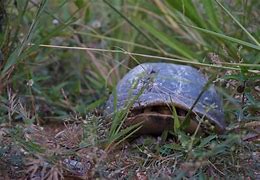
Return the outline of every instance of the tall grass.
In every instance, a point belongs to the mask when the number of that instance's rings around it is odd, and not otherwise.
[[[18,1],[5,1],[1,0],[0,5],[0,129],[8,123],[12,140],[31,153],[44,154],[44,150],[32,141],[26,142],[22,132],[23,128],[33,124],[43,124],[49,121],[56,121],[61,122],[73,116],[79,117],[91,112],[97,115],[104,106],[107,98],[123,75],[138,63],[163,61],[194,66],[210,76],[216,76],[213,82],[223,98],[225,109],[225,116],[228,124],[227,133],[220,136],[213,134],[203,138],[189,136],[178,129],[178,120],[174,132],[179,132],[175,143],[162,143],[155,147],[150,144],[151,152],[154,156],[149,156],[147,163],[165,157],[171,157],[176,154],[180,155],[180,159],[173,167],[181,169],[180,163],[198,161],[207,163],[200,167],[195,167],[194,177],[209,175],[208,169],[213,168],[213,172],[219,176],[228,175],[235,177],[242,175],[248,177],[252,171],[243,165],[245,156],[240,157],[241,154],[247,155],[255,151],[255,143],[243,133],[258,133],[254,124],[259,124],[259,74],[260,70],[259,19],[259,0],[220,1],[196,0],[174,0],[158,1],[131,0],[121,1],[116,0],[92,1],[49,1],[45,0],[39,1],[24,0]],[[129,106],[125,112],[119,112],[114,117],[110,131],[106,136],[106,148],[110,150],[128,137],[138,126],[122,129],[122,122],[127,116]],[[130,150],[141,152],[147,146],[143,144]],[[135,161],[136,165],[143,168],[146,164]],[[5,150],[5,145],[1,144],[0,150]],[[177,177],[185,176],[185,172]],[[0,159],[4,153],[0,152]]]

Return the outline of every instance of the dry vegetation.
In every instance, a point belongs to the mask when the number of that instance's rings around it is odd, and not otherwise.
[[[260,0],[211,0],[178,1],[140,0],[77,0],[73,1],[21,0],[0,0],[0,179],[136,179],[140,180],[153,179],[260,179],[259,165],[260,91],[260,43],[259,16]],[[210,134],[204,137],[195,137],[195,139],[181,131],[167,138],[146,136],[125,140],[134,128],[125,130],[118,123],[123,118],[119,115],[111,121],[101,115],[106,100],[120,78],[130,69],[140,62],[160,61],[185,64],[196,67],[209,76],[215,77],[213,82],[223,98],[225,111],[225,118],[228,125],[226,132],[222,135]]]

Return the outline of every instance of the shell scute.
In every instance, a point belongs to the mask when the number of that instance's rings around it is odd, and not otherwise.
[[[167,63],[145,63],[137,66],[128,72],[119,82],[116,89],[117,99],[117,109],[120,109],[124,107],[135,97],[137,98],[133,105],[132,109],[139,108],[145,108],[149,106],[160,105],[174,105],[186,109],[190,109],[208,81],[206,77],[196,69],[192,67],[184,65],[178,65]],[[224,130],[225,126],[224,115],[221,97],[217,93],[213,85],[206,89],[195,106],[193,112],[201,115],[205,115],[207,118],[221,129]],[[114,98],[111,94],[106,106],[105,113],[109,114],[113,113],[114,107],[113,108]]]

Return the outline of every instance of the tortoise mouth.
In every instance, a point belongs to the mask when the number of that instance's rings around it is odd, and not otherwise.
[[[174,126],[174,118],[173,111],[172,107],[167,106],[163,105],[152,105],[154,106],[150,106],[143,108],[135,108],[131,110],[128,116],[126,123],[127,126],[135,124],[142,122],[142,127],[139,131],[138,134],[151,134],[158,135],[162,134],[164,130],[173,130]],[[219,132],[220,130],[216,124],[212,124],[215,122],[211,122],[206,119],[200,123],[198,122],[203,118],[193,112],[189,115],[190,121],[190,122],[189,126],[184,130],[189,133],[194,133],[198,127],[198,129],[197,133],[200,134],[205,133],[209,133],[213,131]],[[175,107],[176,112],[179,120],[183,122],[188,112],[188,110],[180,107]]]

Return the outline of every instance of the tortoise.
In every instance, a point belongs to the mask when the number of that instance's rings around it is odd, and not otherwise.
[[[183,120],[186,115],[193,105],[190,117],[190,124],[185,130],[190,133],[194,133],[198,126],[198,132],[211,132],[212,130],[217,133],[222,133],[225,129],[224,114],[223,109],[222,100],[216,91],[214,85],[210,85],[207,89],[205,89],[208,79],[198,70],[190,66],[184,65],[178,65],[170,63],[143,63],[130,70],[118,83],[116,89],[116,102],[114,95],[110,95],[105,107],[105,113],[107,117],[111,117],[114,111],[124,110],[124,109],[129,111],[125,122],[126,127],[141,122],[142,126],[140,130],[138,130],[137,134],[144,134],[159,135],[165,130],[169,130],[173,129],[173,109],[174,107],[180,120]],[[113,107],[115,103],[117,107]]]

